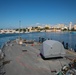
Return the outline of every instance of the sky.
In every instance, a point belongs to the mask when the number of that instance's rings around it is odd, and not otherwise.
[[[67,25],[71,22],[76,23],[76,0],[0,0],[0,28],[16,28],[23,27],[21,28],[26,27],[32,26],[43,25],[48,24],[53,25],[60,24],[62,23]],[[20,22],[21,20],[21,24]]]

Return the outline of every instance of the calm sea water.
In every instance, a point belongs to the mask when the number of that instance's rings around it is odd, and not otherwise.
[[[36,32],[38,33],[34,32],[36,33],[24,33],[20,34],[20,35],[23,39],[32,40],[39,41],[39,37],[43,37],[43,38],[47,39],[50,38],[48,39],[56,40],[62,42],[64,41],[64,44],[68,43],[69,47],[69,50],[71,48],[75,50],[76,50],[76,32]],[[9,40],[13,40],[17,38],[18,37],[19,37],[19,34],[0,34],[0,49],[2,45]]]

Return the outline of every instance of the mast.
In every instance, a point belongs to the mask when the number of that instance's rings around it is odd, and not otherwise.
[[[19,39],[20,37],[20,31],[21,21],[19,21]]]

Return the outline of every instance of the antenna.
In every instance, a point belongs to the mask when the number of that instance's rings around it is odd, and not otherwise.
[[[19,21],[19,39],[20,37],[20,31],[21,21]]]

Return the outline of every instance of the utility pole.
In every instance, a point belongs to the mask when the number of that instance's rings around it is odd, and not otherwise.
[[[19,39],[20,37],[20,31],[21,21],[19,21]]]

